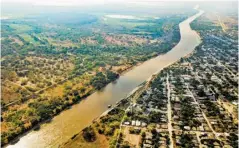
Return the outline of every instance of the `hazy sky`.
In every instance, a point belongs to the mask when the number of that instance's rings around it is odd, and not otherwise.
[[[146,5],[157,4],[162,4],[160,3],[165,2],[172,1],[170,2],[177,1],[208,1],[206,0],[2,0],[3,3],[7,2],[8,3],[27,3],[37,5],[47,5],[64,6],[68,6],[85,5],[93,5],[106,4],[119,3],[123,3],[128,4],[126,3],[135,4],[133,3],[138,4]],[[209,0],[212,1],[219,1],[217,0]],[[226,1],[228,0],[224,0],[222,1]]]

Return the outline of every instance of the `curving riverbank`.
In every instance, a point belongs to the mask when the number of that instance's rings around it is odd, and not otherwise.
[[[192,52],[195,47],[200,43],[200,37],[196,32],[191,29],[190,24],[193,20],[200,16],[204,12],[200,11],[200,12],[184,21],[179,25],[180,29],[181,38],[179,43],[171,50],[165,54],[152,59],[145,62],[139,66],[134,68],[121,76],[115,83],[111,83],[105,87],[102,91],[93,93],[93,94],[87,97],[87,99],[83,100],[78,104],[75,105],[70,109],[63,112],[54,118],[52,120],[50,123],[42,125],[40,131],[32,131],[28,134],[22,137],[17,143],[13,145],[9,145],[8,147],[56,147],[62,143],[63,143],[73,135],[77,133],[82,129],[90,124],[97,117],[104,112],[109,104],[114,104],[123,98],[136,87],[156,72],[169,65],[175,62],[182,57]]]

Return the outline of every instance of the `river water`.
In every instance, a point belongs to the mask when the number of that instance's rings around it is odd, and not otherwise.
[[[124,74],[115,82],[109,84],[101,91],[96,92],[72,107],[71,109],[64,111],[60,114],[53,118],[50,123],[42,124],[39,131],[32,131],[20,138],[18,142],[13,145],[7,146],[10,148],[35,148],[56,147],[65,142],[75,134],[81,131],[85,127],[90,124],[96,118],[106,111],[109,104],[114,104],[118,101],[125,97],[135,88],[140,84],[149,78],[152,74],[175,62],[184,56],[192,52],[196,46],[200,44],[200,37],[195,31],[191,29],[190,24],[193,20],[200,16],[203,12],[202,10],[196,14],[190,17],[179,24],[180,31],[181,37],[180,42],[171,50],[165,54],[152,59],[147,61]]]

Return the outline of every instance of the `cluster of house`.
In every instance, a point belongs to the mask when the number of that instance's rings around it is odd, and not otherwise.
[[[146,127],[147,125],[147,123],[136,120],[131,120],[133,121],[127,121],[123,123],[125,126],[131,126],[142,127]]]
[[[209,121],[212,126],[213,130],[214,128],[216,132],[234,132],[238,131],[238,128],[234,123],[232,116],[226,112],[226,110],[222,107],[219,105],[218,104],[219,112],[217,115],[218,116],[212,116],[208,118]]]
[[[143,148],[153,148],[155,144],[153,141],[153,136],[151,132],[146,132],[145,140],[143,144]],[[167,140],[166,135],[168,138],[168,132],[160,132],[159,139],[157,142],[159,144],[159,148],[163,148],[167,147]]]
[[[202,141],[201,145],[205,147],[209,146],[220,147],[222,146],[231,147],[228,141],[228,134],[238,132],[237,124],[233,123],[232,115],[228,113],[224,107],[218,103],[214,93],[211,91],[210,87],[205,87],[202,83],[195,88],[190,86],[189,82],[191,78],[196,79],[200,81],[201,79],[206,78],[205,71],[200,71],[200,72],[200,76],[197,74],[199,71],[190,71],[195,76],[185,75],[181,75],[181,81],[183,85],[184,93],[183,95],[188,97],[191,101],[192,105],[195,109],[194,117],[202,124],[200,126],[196,127],[183,126],[183,131],[194,132],[194,131],[200,133],[200,141]],[[175,93],[177,88],[171,83],[171,100],[173,103],[173,124],[174,132],[180,131],[180,126],[181,128],[183,123],[180,119],[180,110],[181,108],[180,103],[180,99]],[[207,112],[208,113],[211,108],[210,107],[208,111],[208,106],[203,102],[209,101],[213,104],[215,104],[219,111],[215,116],[208,116]],[[213,81],[221,85],[224,80],[223,76],[219,78],[219,77],[211,73],[213,75],[209,78]],[[202,111],[207,115],[207,119],[212,128],[216,131],[219,136],[220,141],[217,141],[215,136],[209,126],[207,122],[203,116]],[[197,94],[201,88],[204,92],[204,96],[199,97]],[[191,95],[188,91],[187,86],[191,91],[196,100],[196,103],[191,96]],[[176,139],[177,142],[180,146],[180,134]],[[176,82],[174,77],[172,77],[172,83]],[[197,139],[194,138],[195,142],[193,143],[197,144]],[[221,66],[219,62],[217,66]],[[217,86],[213,87],[217,90]],[[210,69],[208,72],[212,72]],[[228,74],[230,73],[225,73]]]
[[[225,82],[229,84],[228,88],[232,87],[236,87],[229,83],[227,82],[233,82],[234,84],[238,82],[238,57],[236,53],[237,53],[237,47],[236,49],[226,50],[226,51],[216,47],[212,48],[209,44],[203,48],[205,52],[204,51],[204,56],[200,57],[201,61],[199,67],[200,65],[201,70],[197,72],[200,73],[202,79],[209,80],[218,84],[221,85],[225,84]],[[210,78],[207,77],[206,74],[210,74]],[[234,93],[236,92],[232,92],[230,93]]]
[[[181,140],[182,138],[182,132],[175,132],[175,136],[176,134],[175,138],[175,142],[176,146],[182,146]],[[194,147],[199,147],[199,143],[197,139],[196,134],[191,134],[187,133],[191,136],[189,137],[192,137],[192,139],[190,139],[190,143],[191,141],[194,145]]]
[[[154,123],[156,131],[159,133],[159,141],[157,141],[157,143],[161,148],[166,147],[168,135],[168,129],[167,108],[167,87],[166,80],[165,78],[161,78],[161,83],[163,87],[159,89],[159,88],[148,87],[143,94],[138,100],[142,103],[135,103],[130,105],[126,111],[127,112],[132,113],[132,111],[134,115],[140,113],[141,116],[145,116],[146,118],[153,112],[159,113],[160,117],[157,117],[161,119],[158,123]],[[146,123],[146,122],[139,119],[137,120],[134,118],[126,118],[128,119],[123,122],[123,126],[128,126],[132,128],[132,126],[134,130],[139,129],[142,131],[144,131],[146,135],[143,144],[142,144],[144,148],[150,148],[154,147],[155,143],[154,139],[153,141],[153,136],[150,129],[149,130],[147,125],[152,123]],[[161,105],[157,105],[158,100],[159,101]],[[156,93],[160,93],[160,95],[155,95]],[[158,96],[163,96],[162,98]],[[167,138],[165,137],[167,134]]]
[[[204,147],[208,147],[221,148],[222,146],[222,141],[217,140],[215,137],[216,136],[212,134],[214,133],[201,133],[199,136],[201,140],[202,146]],[[224,147],[226,148],[230,148],[230,147],[228,144],[227,147],[224,143]]]
[[[191,94],[187,88],[188,83],[186,82],[190,79],[186,79],[185,81],[184,77],[189,78],[189,76],[183,76],[181,80],[181,82],[184,82],[182,87],[184,88],[184,92],[183,96],[190,100],[191,102],[191,106],[193,106],[194,110],[194,119],[195,119],[201,123],[201,125],[197,126],[190,127],[190,126],[183,125],[183,121],[181,119],[181,112],[180,97],[176,94],[176,90],[177,88],[171,82],[171,88],[170,86],[171,91],[171,95],[172,107],[173,113],[172,111],[173,127],[176,130],[180,130],[181,128],[179,127],[183,127],[183,130],[188,131],[199,131],[203,132],[206,131],[210,131],[209,127],[206,122],[199,107],[197,102],[192,98]],[[173,76],[172,80],[176,79]]]

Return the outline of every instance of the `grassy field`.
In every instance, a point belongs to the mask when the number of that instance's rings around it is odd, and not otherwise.
[[[27,42],[32,43],[38,43],[28,34],[21,34],[20,36]]]
[[[105,148],[109,147],[109,141],[106,139],[108,138],[103,135],[99,134],[96,131],[96,140],[93,142],[87,142],[83,137],[82,135],[81,137],[82,132],[80,133],[76,136],[74,137],[76,138],[72,138],[75,136],[72,137],[70,141],[63,146],[61,147],[64,148],[79,148],[77,147],[86,148]]]
[[[133,21],[135,22],[130,22],[129,20],[125,19],[113,18],[107,17],[103,17],[102,22],[104,24],[112,26],[121,26],[129,28],[133,28],[139,26],[152,25],[153,23],[140,22],[138,21],[139,22]]]
[[[32,30],[32,29],[29,25],[21,24],[10,24],[10,26],[11,28],[16,30],[16,32],[20,33]]]
[[[75,47],[80,48],[80,44],[79,43],[75,43],[69,40],[66,40],[62,41],[51,38],[46,38],[50,44],[55,45],[53,46],[66,47]]]

